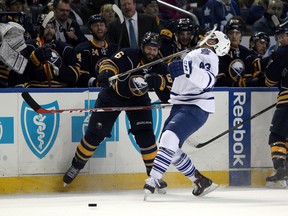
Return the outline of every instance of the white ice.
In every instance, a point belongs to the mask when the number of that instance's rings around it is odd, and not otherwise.
[[[131,191],[110,191],[78,193],[72,193],[68,192],[64,193],[37,194],[21,195],[1,195],[0,200],[0,215],[3,216],[67,216],[108,216],[112,215],[119,216],[152,216],[156,215],[163,216],[177,216],[181,215],[198,216],[252,216],[267,216],[288,215],[288,189],[251,188],[241,187],[228,187],[218,189],[201,198],[193,196],[190,188],[180,189],[169,189],[166,195],[155,194],[147,197],[147,201],[143,201],[143,190]],[[97,203],[97,207],[88,207],[88,203]]]

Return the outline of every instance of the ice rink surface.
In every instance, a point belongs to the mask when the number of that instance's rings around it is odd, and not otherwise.
[[[14,216],[18,215],[25,216],[103,216],[116,216],[152,216],[156,215],[163,216],[195,215],[208,216],[263,216],[288,215],[288,189],[251,188],[241,187],[227,187],[220,188],[204,197],[196,197],[191,194],[191,189],[187,188],[183,189],[168,189],[166,195],[155,194],[148,197],[147,201],[143,201],[144,195],[142,190],[132,191],[111,191],[107,192],[65,193],[36,194],[22,195],[1,195],[0,200],[0,212],[1,216]],[[97,203],[97,207],[88,207],[88,203]]]

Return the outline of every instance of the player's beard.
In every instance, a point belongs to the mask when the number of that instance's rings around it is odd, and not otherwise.
[[[157,59],[157,55],[155,55],[143,53],[143,57],[145,62],[148,63],[153,61]]]

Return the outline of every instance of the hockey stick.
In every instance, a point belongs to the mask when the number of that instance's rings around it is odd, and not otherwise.
[[[199,24],[200,26],[199,21],[196,15],[192,13],[181,8],[175,6],[166,2],[159,0],[157,0],[158,3],[164,6],[172,9],[183,13],[189,16],[193,19],[194,23],[195,24],[199,26]]]
[[[109,82],[111,82],[119,78],[120,77],[125,76],[129,74],[133,73],[142,69],[144,69],[157,64],[162,63],[171,58],[178,57],[176,56],[181,56],[182,54],[187,53],[191,51],[190,49],[186,49],[181,51],[180,51],[176,53],[170,55],[156,60],[148,63],[139,67],[135,68],[132,69],[120,74],[115,75],[109,78]],[[197,46],[198,47],[200,47],[208,41],[213,33],[214,33],[217,27],[217,25],[215,25],[213,29],[210,31],[209,35],[207,35],[202,41],[201,40]]]
[[[271,109],[276,106],[277,103],[275,103],[271,105],[255,114],[248,118],[244,120],[240,123],[234,126],[223,132],[211,139],[205,142],[196,144],[191,143],[191,141],[187,140],[186,140],[188,144],[196,148],[201,148],[220,138],[225,135],[233,131],[239,127],[250,121],[255,118]]]
[[[120,49],[120,45],[122,40],[123,29],[124,17],[122,12],[119,7],[115,4],[113,4],[112,8],[113,10],[117,15],[120,20],[121,27],[120,28],[120,33],[118,42],[117,51],[121,50]]]
[[[105,112],[124,111],[129,111],[148,110],[164,108],[167,108],[172,106],[172,104],[159,104],[148,106],[144,106],[124,107],[114,107],[92,108],[66,109],[52,110],[48,110],[42,107],[36,102],[28,92],[22,92],[22,96],[26,103],[36,112],[40,114],[46,114],[65,113],[72,113],[91,112]]]
[[[156,60],[148,63],[139,67],[135,68],[132,69],[120,74],[115,75],[109,78],[109,82],[111,82],[119,78],[120,77],[125,76],[129,74],[133,73],[142,69],[144,69],[157,64],[164,62],[169,59],[172,58],[179,56],[190,51],[189,49],[186,49],[181,51],[170,55]]]
[[[48,83],[48,87],[51,88],[51,70],[48,60],[46,61],[45,62],[43,66],[47,79]]]

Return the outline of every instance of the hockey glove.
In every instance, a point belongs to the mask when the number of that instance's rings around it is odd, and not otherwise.
[[[166,85],[166,81],[165,81],[164,77],[158,74],[153,73],[151,74],[147,74],[144,76],[145,80],[147,83],[150,90],[155,89],[153,90],[158,90],[163,91]]]
[[[36,66],[40,66],[40,65],[45,63],[46,61],[50,60],[50,59],[52,56],[52,51],[50,47],[46,46],[42,46],[40,47],[39,47],[31,53],[30,58],[34,65],[35,64]]]
[[[183,60],[181,59],[177,60],[175,60],[171,62],[168,66],[168,71],[169,71],[172,78],[175,78],[183,74],[184,74],[183,67]]]
[[[98,86],[104,88],[108,88],[110,85],[109,78],[115,75],[115,73],[113,71],[109,70],[103,70],[98,76]]]

